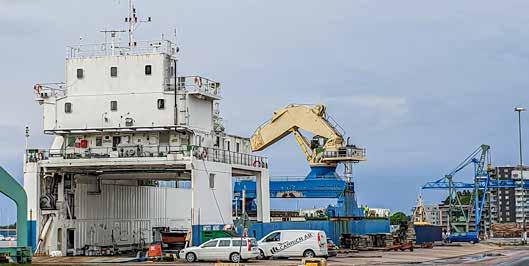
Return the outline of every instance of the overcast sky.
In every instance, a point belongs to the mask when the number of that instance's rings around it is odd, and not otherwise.
[[[176,26],[181,49],[179,69],[181,75],[199,74],[220,81],[223,89],[222,109],[228,132],[248,136],[277,109],[291,103],[323,103],[328,105],[328,111],[345,129],[352,142],[367,149],[368,161],[356,166],[355,175],[358,201],[369,206],[408,211],[413,205],[423,183],[441,177],[481,143],[491,144],[494,165],[516,164],[517,152],[516,118],[512,108],[517,105],[529,107],[529,44],[529,1],[307,1],[158,1],[136,0],[139,16],[152,16],[153,23],[140,25],[137,39],[157,39],[163,34],[171,39]],[[123,20],[127,13],[125,0],[59,1],[0,0],[0,76],[2,96],[0,128],[0,164],[21,180],[25,124],[31,127],[30,147],[49,148],[51,138],[42,134],[41,111],[33,96],[32,87],[34,83],[64,80],[64,59],[67,45],[81,43],[96,43],[104,40],[99,30],[125,28]],[[270,157],[271,175],[306,175],[308,167],[293,138],[288,138],[262,153]],[[0,199],[0,224],[14,219],[13,204]],[[440,198],[440,194],[424,191],[426,200],[432,202]],[[529,114],[525,114],[522,122],[529,125]]]

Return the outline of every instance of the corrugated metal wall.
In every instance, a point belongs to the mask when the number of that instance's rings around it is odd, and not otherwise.
[[[339,238],[342,233],[349,233],[357,235],[375,234],[382,233],[389,233],[389,220],[383,219],[375,219],[373,220],[366,219],[362,220],[342,221],[329,221],[325,220],[321,221],[286,222],[258,223],[251,225],[249,229],[249,235],[257,238],[258,239],[275,230],[322,230],[326,232],[328,238],[332,239],[335,243],[339,243]]]
[[[81,248],[85,245],[112,245],[113,241],[119,245],[126,245],[152,241],[151,227],[168,226],[172,228],[190,228],[191,222],[191,190],[179,188],[165,188],[142,186],[114,185],[107,184],[101,185],[101,194],[89,194],[89,191],[93,191],[93,185],[87,184],[77,184],[75,199],[75,220],[67,220],[67,228],[76,228],[75,243],[76,248]]]

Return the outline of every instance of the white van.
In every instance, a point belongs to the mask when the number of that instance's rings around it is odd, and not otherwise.
[[[260,254],[259,259],[264,259],[272,257],[292,257],[296,256],[311,257],[328,257],[327,242],[327,238],[324,231],[316,230],[278,230],[270,233],[257,242]]]

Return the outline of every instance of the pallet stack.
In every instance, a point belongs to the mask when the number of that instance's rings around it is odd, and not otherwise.
[[[495,238],[512,238],[521,237],[522,229],[520,225],[516,223],[495,223],[497,224],[492,224],[491,229]]]

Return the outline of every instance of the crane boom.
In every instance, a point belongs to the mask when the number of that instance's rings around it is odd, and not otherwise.
[[[292,132],[292,130],[296,130],[300,128],[313,134],[327,139],[326,145],[330,147],[333,146],[341,146],[343,143],[343,136],[333,128],[325,118],[325,106],[321,105],[317,105],[313,107],[305,105],[289,105],[285,107],[274,112],[272,118],[264,124],[258,128],[251,138],[251,143],[253,151],[260,151],[275,143]]]
[[[274,112],[272,118],[259,127],[251,137],[251,146],[253,151],[261,151],[277,142],[291,133],[295,136],[296,140],[302,151],[305,155],[311,166],[322,165],[327,165],[334,166],[340,162],[357,162],[365,160],[365,150],[354,146],[345,145],[343,136],[330,122],[326,116],[326,107],[323,105],[296,105],[292,104]],[[313,142],[309,142],[299,131],[299,128],[314,135]],[[319,144],[319,139],[323,139],[324,144]]]

